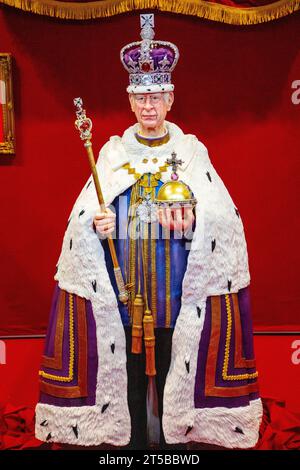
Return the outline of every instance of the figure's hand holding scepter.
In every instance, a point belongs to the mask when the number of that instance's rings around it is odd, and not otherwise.
[[[92,123],[91,119],[86,117],[86,113],[83,107],[83,102],[80,97],[73,100],[76,110],[76,115],[77,119],[75,122],[75,126],[80,133],[80,137],[84,142],[84,146],[87,152],[97,194],[98,199],[101,211],[106,212],[105,204],[99,180],[96,166],[91,141],[92,135],[91,131],[92,127]],[[120,267],[118,263],[117,257],[113,240],[110,234],[107,236],[110,253],[112,258],[114,269],[114,273],[119,293],[119,300],[125,304],[128,302],[128,293],[126,290]]]

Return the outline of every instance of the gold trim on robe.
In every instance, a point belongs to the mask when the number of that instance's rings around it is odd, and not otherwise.
[[[218,354],[220,342],[221,330],[221,295],[210,297],[211,305],[211,334],[207,358],[205,385],[205,396],[226,397],[237,397],[258,391],[258,383],[257,381],[240,386],[234,387],[215,386],[215,382],[217,374],[217,368]],[[234,379],[232,379],[227,373],[228,362],[226,360],[226,354],[231,352],[225,348],[224,355],[224,364],[222,376],[225,374],[225,380],[242,380],[237,374]],[[231,331],[228,321],[227,323],[226,340],[226,346],[230,345]],[[237,342],[242,340],[242,335],[241,334],[235,339],[236,347],[238,348],[239,354],[242,350],[242,344],[237,344]],[[243,379],[249,379],[258,377],[256,372],[254,377],[251,376],[254,374],[243,374]],[[225,296],[227,308],[228,306],[229,296],[227,293]],[[238,362],[240,363],[240,358]]]
[[[42,370],[40,372],[40,390],[45,393],[54,396],[64,398],[76,398],[88,396],[88,377],[87,373],[88,369],[87,334],[86,303],[84,298],[74,295],[76,299],[77,315],[78,343],[78,385],[70,386],[66,385],[62,386],[44,381],[43,378],[50,380],[66,382],[74,379],[74,357],[75,353],[74,334],[74,318],[72,314],[74,306],[73,304],[73,294],[69,294],[70,329],[69,340],[70,349],[69,370],[69,377],[65,377],[53,374],[49,374]],[[56,333],[60,338],[63,334],[64,326],[64,322],[57,322],[56,329]],[[43,360],[42,367],[49,367],[44,365],[52,362],[45,355],[46,361]],[[66,291],[62,291],[61,300],[66,299]],[[59,306],[60,312],[63,306],[66,304],[62,301]],[[59,361],[62,365],[62,350],[60,359],[59,357]],[[71,325],[73,322],[73,328]]]

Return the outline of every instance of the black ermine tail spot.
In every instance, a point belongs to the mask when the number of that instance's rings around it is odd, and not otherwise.
[[[108,402],[107,404],[105,404],[102,406],[101,413],[105,413],[103,412],[108,408],[109,404]]]
[[[237,426],[234,431],[235,432],[242,434],[244,434],[243,430],[241,428]]]
[[[78,437],[78,426],[76,425],[77,426],[72,426],[73,431],[77,439]]]
[[[187,435],[193,428],[193,426],[188,426],[187,431],[186,429],[185,435]]]
[[[207,170],[206,174],[210,182],[212,182],[211,176],[209,172]]]

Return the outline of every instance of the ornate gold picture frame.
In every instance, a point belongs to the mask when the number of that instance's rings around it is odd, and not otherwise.
[[[0,53],[0,154],[15,154],[15,148],[14,113],[13,103],[12,82],[12,59],[11,54],[5,53]]]

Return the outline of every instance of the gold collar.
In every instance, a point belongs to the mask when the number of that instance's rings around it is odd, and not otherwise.
[[[134,134],[138,142],[145,145],[150,147],[154,147],[162,145],[166,143],[170,140],[170,136],[168,131],[166,134],[160,137],[149,138],[147,137],[142,136],[137,133]]]

